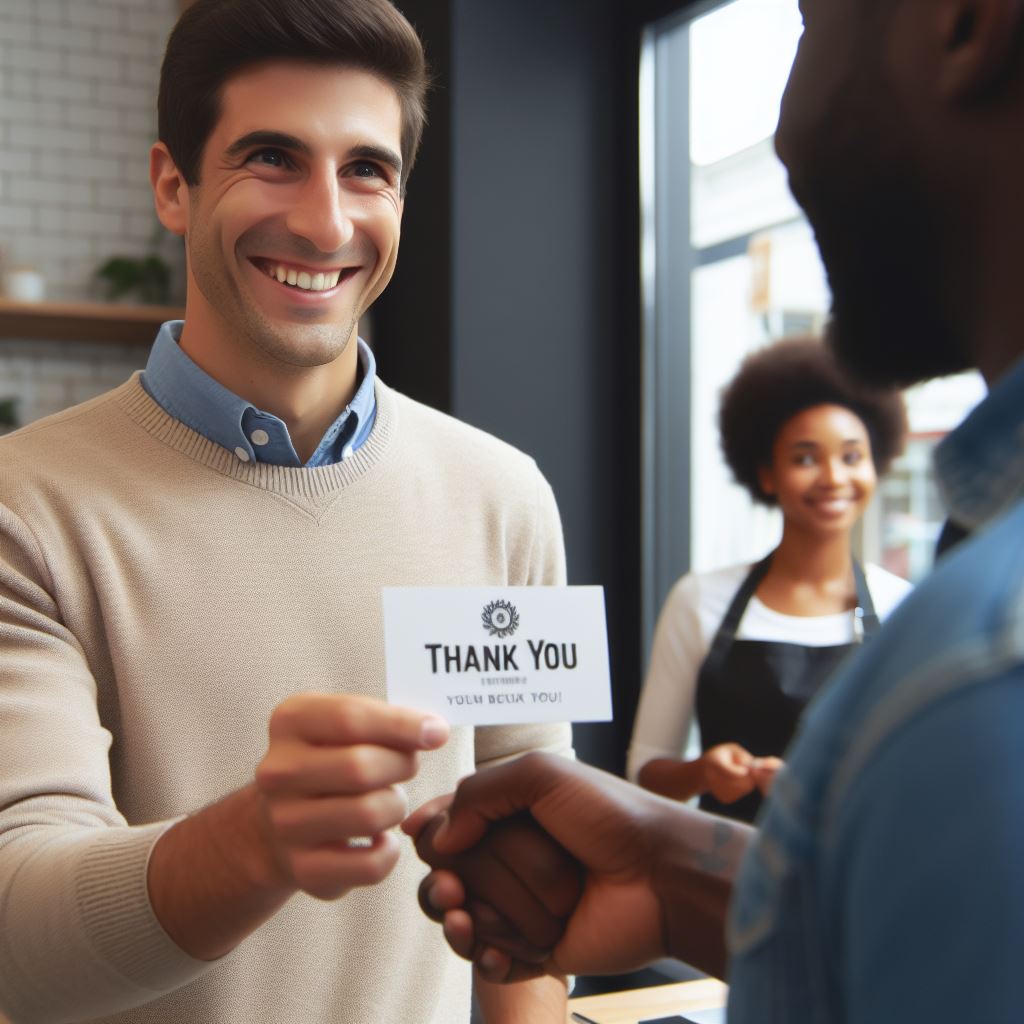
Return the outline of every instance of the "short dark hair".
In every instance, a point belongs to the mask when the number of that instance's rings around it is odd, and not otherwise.
[[[783,340],[749,354],[732,380],[722,391],[719,415],[720,438],[723,454],[737,482],[760,504],[775,505],[775,498],[761,490],[758,469],[771,464],[774,443],[784,425],[801,411],[820,405],[839,405],[852,411],[864,424],[869,436],[873,461],[880,477],[903,448],[907,430],[906,412],[900,391],[866,388],[846,375],[824,343],[811,336]]]
[[[389,0],[196,0],[181,16],[169,38],[162,65],[158,99],[158,133],[189,186],[197,184],[203,149],[220,116],[220,96],[225,83],[244,69],[270,60],[297,60],[316,64],[353,67],[375,74],[393,86],[399,97],[402,115],[401,147],[403,192],[415,160],[426,119],[425,100],[429,77],[422,44],[413,27]]]

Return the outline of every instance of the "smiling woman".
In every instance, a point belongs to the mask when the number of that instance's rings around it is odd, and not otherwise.
[[[870,634],[906,593],[910,585],[877,566],[862,568],[851,555],[851,532],[874,493],[877,479],[901,449],[906,428],[902,401],[896,392],[867,391],[845,378],[821,342],[809,337],[781,342],[750,355],[722,395],[719,423],[724,455],[736,479],[757,502],[780,507],[784,530],[779,546],[759,563],[684,576],[672,589],[660,616],[629,755],[628,774],[649,789],[680,800],[700,794],[702,808],[750,821],[773,782],[803,709],[850,650]],[[695,712],[703,751],[694,759],[682,758]]]

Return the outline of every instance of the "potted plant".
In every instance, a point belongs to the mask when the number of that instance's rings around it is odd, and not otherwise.
[[[115,300],[134,293],[141,302],[149,304],[166,305],[169,301],[171,270],[162,257],[154,252],[141,257],[113,256],[97,269],[96,274],[106,285],[108,299]]]
[[[105,287],[107,300],[114,301],[130,296],[145,304],[166,305],[170,302],[172,277],[171,266],[160,253],[170,242],[171,238],[160,224],[156,223],[145,254],[140,256],[114,255],[98,267],[95,274]]]
[[[0,398],[0,434],[4,434],[18,427],[17,409],[18,399],[15,397]]]

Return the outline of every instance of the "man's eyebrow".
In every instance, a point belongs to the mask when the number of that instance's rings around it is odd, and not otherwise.
[[[402,168],[402,159],[400,155],[390,148],[367,144],[354,146],[348,154],[352,158],[376,161],[389,167],[397,176],[401,176]]]
[[[257,130],[248,133],[235,140],[226,150],[226,155],[234,157],[240,155],[246,151],[255,147],[273,147],[297,151],[307,155],[311,153],[311,149],[308,144],[296,137],[286,133],[270,130]]]

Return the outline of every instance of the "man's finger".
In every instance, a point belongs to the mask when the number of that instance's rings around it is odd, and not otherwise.
[[[341,746],[372,744],[403,750],[434,749],[446,743],[449,733],[448,724],[440,717],[361,696],[311,693],[295,695],[278,706],[270,717],[270,739],[297,737],[309,743]]]
[[[550,915],[561,919],[569,915],[575,907],[582,890],[582,869],[579,863],[571,856],[527,815],[520,814],[488,832],[488,844],[494,855],[516,876],[521,876],[520,866],[528,867],[528,885],[531,893]]]
[[[450,870],[459,876],[467,896],[494,910],[491,920],[501,921],[503,939],[514,934],[522,944],[511,951],[517,956],[525,955],[520,951],[528,949],[525,959],[533,959],[537,950],[550,950],[562,936],[564,924],[560,916],[552,915],[537,891],[556,882],[558,861],[575,863],[527,817],[504,820],[493,825],[477,847],[463,854],[451,857],[439,856],[431,843],[438,818],[420,832],[416,846],[420,857],[433,868]],[[574,906],[581,887],[577,872],[566,870],[559,875],[570,891],[560,899],[570,910]]]
[[[344,840],[356,836],[372,836],[397,826],[407,811],[408,801],[404,792],[398,786],[374,791],[359,797],[329,797],[276,801],[268,806],[268,815],[278,838],[291,846],[311,847]]]
[[[440,853],[453,854],[465,849],[483,837],[490,823],[510,817],[534,805],[561,780],[565,765],[574,764],[560,757],[539,753],[531,753],[508,763],[477,772],[460,783],[446,817],[434,837],[434,844]]]
[[[540,964],[520,962],[502,950],[477,942],[473,921],[467,912],[461,909],[448,912],[444,917],[443,930],[445,937],[453,951],[461,958],[472,961],[481,977],[486,981],[498,983],[525,980],[543,975],[546,971]]]
[[[288,860],[296,884],[307,893],[320,899],[335,900],[352,888],[375,884],[386,878],[397,862],[400,852],[398,841],[392,833],[385,833],[372,837],[371,845],[351,848],[344,843],[335,843],[312,849],[292,850]]]
[[[420,884],[418,891],[418,902],[425,915],[432,920],[441,923],[447,911],[463,908],[466,901],[466,892],[461,880],[452,871],[436,870],[427,875]]]
[[[402,830],[415,841],[419,836],[424,827],[438,815],[444,812],[450,804],[454,794],[447,794],[429,801],[410,814],[402,824]]]
[[[508,983],[530,980],[549,973],[542,965],[521,962],[501,951],[492,947],[483,947],[474,958],[474,966],[480,977],[489,982]]]
[[[533,893],[531,885],[526,884],[495,855],[488,840],[486,846],[467,854],[463,865],[458,857],[453,867],[461,875],[470,900],[478,900],[486,907],[487,921],[498,929],[503,937],[520,936],[524,948],[550,950],[564,933],[564,921],[551,915]]]
[[[313,746],[294,739],[273,744],[256,770],[256,780],[262,792],[276,796],[319,794],[326,796],[364,793],[410,780],[418,772],[417,752],[364,744],[352,746]]]
[[[518,961],[539,965],[548,960],[556,943],[561,937],[564,929],[559,927],[544,946],[535,945],[518,925],[501,914],[487,903],[471,900],[465,907],[473,922],[477,946],[493,946]]]
[[[467,912],[461,909],[457,909],[445,913],[443,920],[443,930],[445,937],[453,951],[459,956],[467,960],[473,960],[475,942],[472,920]]]

